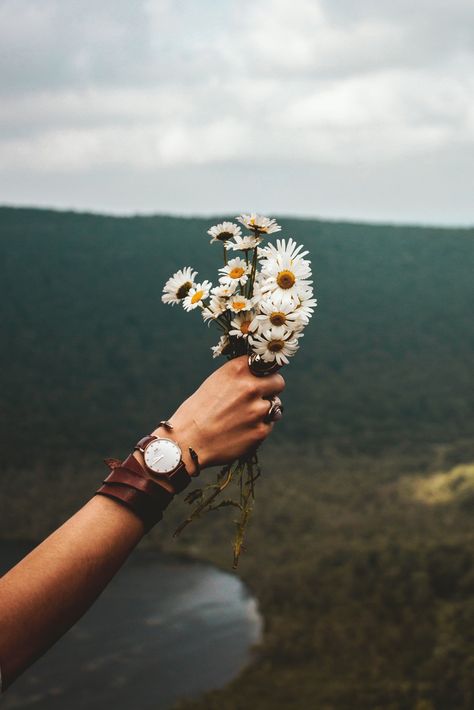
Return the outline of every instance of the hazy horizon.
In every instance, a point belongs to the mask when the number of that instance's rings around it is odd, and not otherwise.
[[[240,211],[217,212],[198,212],[188,211],[176,212],[157,210],[112,210],[87,208],[68,206],[42,205],[26,203],[0,203],[0,208],[41,210],[59,212],[70,212],[78,214],[87,214],[108,217],[166,217],[190,219],[194,218],[214,220],[226,217],[234,218],[243,212],[250,213],[250,209]],[[382,225],[402,227],[415,227],[464,229],[469,230],[474,228],[474,220],[468,223],[407,221],[401,221],[385,219],[379,219],[342,217],[334,217],[330,215],[314,214],[298,214],[273,212],[264,214],[281,219],[311,220],[315,221],[354,224],[366,224],[370,226]]]

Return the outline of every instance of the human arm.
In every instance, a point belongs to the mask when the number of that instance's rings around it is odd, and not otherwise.
[[[95,600],[144,535],[144,523],[130,510],[105,496],[94,496],[73,516],[0,579],[0,664],[2,668],[4,689],[11,684],[20,673],[42,654],[80,618]],[[262,398],[282,391],[284,383],[280,375],[257,379],[249,371],[244,357],[225,364],[210,376],[191,397],[186,400],[170,418],[173,424],[172,436],[180,444],[184,458],[189,445],[197,450],[202,468],[228,462],[254,448],[269,434],[273,425],[262,422],[270,404]],[[194,473],[192,461],[184,459],[190,474]]]

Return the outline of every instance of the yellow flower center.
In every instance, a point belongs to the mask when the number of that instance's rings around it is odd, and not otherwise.
[[[251,321],[243,321],[241,324],[240,329],[243,334],[247,334],[249,330],[249,328]]]
[[[288,289],[292,287],[295,283],[296,279],[294,274],[289,270],[284,270],[279,272],[276,280],[279,287],[283,289]]]
[[[273,312],[270,316],[270,321],[272,325],[279,326],[284,325],[286,322],[286,314],[282,312]]]
[[[245,270],[243,267],[235,267],[230,270],[229,275],[232,279],[238,279],[244,274]]]
[[[273,340],[268,343],[268,349],[272,352],[278,352],[282,350],[283,349],[285,344],[283,340]]]
[[[201,300],[204,292],[202,290],[198,290],[191,298],[191,303],[194,304]]]
[[[234,301],[232,304],[234,310],[244,310],[246,306],[246,303],[243,301]]]
[[[176,294],[177,299],[182,299],[187,296],[187,295],[189,291],[192,286],[191,282],[188,281],[181,285]]]

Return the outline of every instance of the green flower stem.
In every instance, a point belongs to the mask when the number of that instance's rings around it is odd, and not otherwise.
[[[252,283],[253,284],[255,277],[256,273],[257,261],[257,247],[255,247],[254,250],[253,254],[252,267],[251,277]]]
[[[247,525],[252,512],[255,495],[255,482],[261,474],[257,454],[255,453],[247,457],[238,460],[226,466],[219,472],[216,482],[205,488],[213,490],[208,496],[203,499],[203,492],[199,489],[188,495],[191,503],[198,499],[199,503],[173,533],[173,537],[177,537],[190,523],[199,518],[201,514],[214,511],[220,508],[233,506],[238,509],[240,513],[239,517],[236,521],[236,532],[233,544],[233,569],[237,567],[241,554],[244,550],[245,536]],[[234,481],[236,482],[238,496],[238,500],[228,498],[215,504],[217,497]]]
[[[253,504],[255,496],[255,483],[261,472],[258,462],[257,453],[252,455],[240,461],[238,470],[240,499],[238,507],[240,511],[240,516],[236,523],[236,533],[233,546],[233,569],[237,567],[240,558],[241,552],[245,549],[244,545],[246,528],[253,509]]]
[[[248,281],[247,298],[252,298],[253,294],[253,290],[255,279],[256,274],[257,258],[257,249],[256,246],[253,250],[251,271],[250,276]]]
[[[229,321],[224,314],[223,314],[212,320],[217,324],[218,328],[219,327],[226,332],[230,329],[230,325]]]
[[[210,506],[216,498],[231,482],[239,463],[232,468],[232,463],[225,468],[226,475],[223,481],[212,485],[211,488],[214,488],[214,492],[202,501],[178,527],[173,534],[173,537],[177,537],[182,531],[189,524]]]

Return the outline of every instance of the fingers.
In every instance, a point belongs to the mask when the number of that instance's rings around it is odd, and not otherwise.
[[[263,398],[258,398],[255,403],[255,420],[258,421],[262,420],[263,421],[268,414],[271,406],[271,402],[267,399]]]
[[[274,424],[273,422],[266,422],[262,421],[258,422],[253,429],[253,445],[252,449],[256,450],[270,434],[273,428]]]
[[[259,387],[263,397],[267,397],[272,395],[281,393],[285,387],[285,381],[283,377],[280,373],[275,373],[275,374],[266,376],[258,379]]]
[[[249,391],[253,391],[263,397],[282,392],[285,386],[285,380],[279,372],[261,377],[256,377],[250,370],[248,366],[248,356],[244,355],[233,359],[224,364],[221,368],[226,370],[231,377],[237,377],[244,387],[248,387]]]

